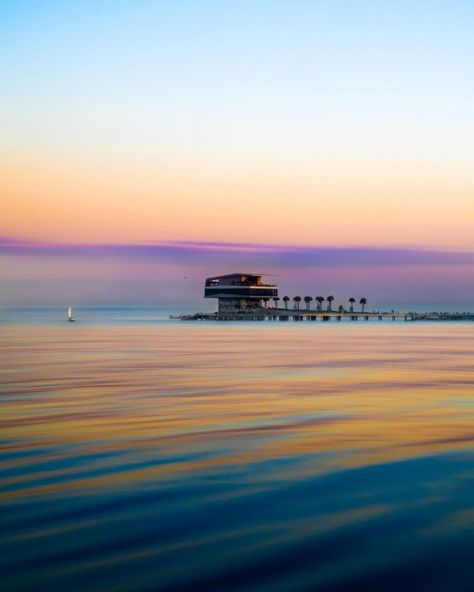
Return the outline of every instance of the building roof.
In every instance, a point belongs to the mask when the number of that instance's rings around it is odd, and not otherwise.
[[[228,274],[216,276],[213,276],[206,279],[211,280],[218,279],[237,278],[243,277],[252,278],[259,278],[263,276],[261,274],[239,273],[231,273],[233,274]]]

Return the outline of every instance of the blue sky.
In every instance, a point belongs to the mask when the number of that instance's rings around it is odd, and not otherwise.
[[[88,2],[1,2],[0,25],[4,123],[8,139],[18,149],[85,152],[135,151],[137,158],[160,155],[193,159],[200,150],[210,159],[231,158],[287,163],[292,158],[287,143],[294,143],[295,158],[310,161],[312,145],[320,158],[331,164],[336,154],[349,165],[376,158],[376,149],[385,148],[384,158],[428,166],[447,159],[460,166],[471,157],[463,148],[472,147],[472,126],[466,135],[466,117],[472,117],[474,67],[473,52],[474,6],[469,2],[388,2],[378,1],[208,2]],[[244,142],[249,133],[256,136],[253,145]],[[167,141],[158,147],[160,134]]]

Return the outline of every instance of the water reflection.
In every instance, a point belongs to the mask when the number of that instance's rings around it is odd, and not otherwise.
[[[466,558],[474,550],[472,493],[473,342],[471,325],[372,324],[363,326],[168,324],[152,326],[3,327],[1,338],[2,445],[0,498],[3,506],[1,555],[7,589],[73,589],[247,590],[380,589],[418,588],[463,590],[473,570]]]

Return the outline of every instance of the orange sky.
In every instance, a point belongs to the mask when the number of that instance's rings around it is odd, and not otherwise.
[[[214,169],[210,162],[189,162],[184,170],[168,167],[162,169],[145,164],[125,163],[118,165],[42,157],[35,159],[11,159],[2,165],[3,193],[0,235],[65,242],[106,242],[174,240],[232,241],[293,244],[359,245],[398,245],[474,249],[472,183],[466,172],[424,170],[412,172],[387,168],[370,173],[368,169],[345,168],[345,176],[327,168],[311,171],[289,167],[285,169],[228,166]]]

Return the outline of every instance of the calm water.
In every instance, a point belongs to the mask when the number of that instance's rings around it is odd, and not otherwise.
[[[473,590],[474,546],[474,324],[348,323],[264,323],[248,324],[164,322],[154,318],[107,323],[50,321],[0,325],[1,469],[0,558],[4,590],[120,590],[200,591]]]

